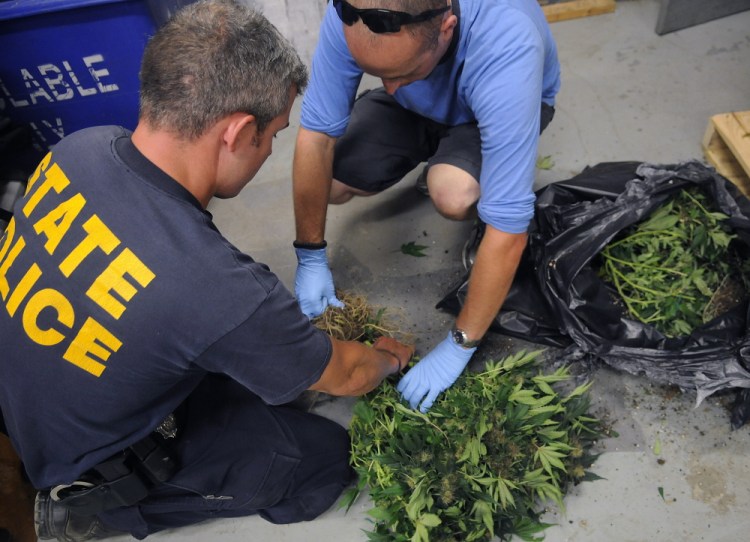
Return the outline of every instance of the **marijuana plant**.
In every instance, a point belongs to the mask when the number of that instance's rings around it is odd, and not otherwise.
[[[599,478],[586,470],[593,463],[592,444],[603,435],[599,421],[589,415],[588,384],[577,387],[567,394],[556,392],[555,385],[571,379],[565,368],[543,375],[536,364],[538,353],[521,353],[497,362],[489,362],[481,373],[465,372],[454,385],[439,398],[427,415],[404,406],[393,384],[388,381],[356,403],[350,429],[352,444],[352,463],[359,476],[358,485],[346,492],[341,505],[349,507],[366,487],[376,506],[368,512],[374,521],[374,529],[368,535],[370,541],[425,542],[490,540],[494,535],[504,539],[513,534],[530,541],[548,526],[539,520],[544,503],[554,503],[562,509],[564,495],[569,484]]]
[[[625,230],[622,235],[604,248],[601,253],[600,275],[612,285],[630,317],[643,323],[652,325],[668,337],[685,335],[717,314],[708,307],[725,290],[744,281],[742,269],[747,267],[737,253],[729,248],[735,236],[725,224],[727,216],[720,212],[712,211],[707,196],[696,186],[681,191],[671,200],[654,211],[648,219]]]

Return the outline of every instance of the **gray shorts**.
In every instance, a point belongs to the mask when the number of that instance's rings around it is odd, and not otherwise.
[[[368,192],[380,192],[395,184],[422,162],[427,162],[428,167],[437,164],[448,164],[456,166],[479,180],[481,169],[481,144],[479,130],[476,122],[450,126],[433,121],[403,108],[381,88],[362,93],[356,100],[346,132],[336,143],[333,168],[333,177],[346,185]],[[554,107],[541,102],[541,133],[554,117]]]

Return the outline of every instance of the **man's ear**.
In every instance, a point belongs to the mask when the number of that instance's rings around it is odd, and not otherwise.
[[[445,35],[450,32],[450,37],[452,37],[452,31],[454,30],[458,20],[456,14],[450,13],[448,17],[444,18],[441,23],[441,34]]]
[[[223,140],[230,152],[234,152],[238,146],[249,140],[254,145],[258,136],[256,119],[253,115],[242,113],[236,113],[230,116],[223,132]]]

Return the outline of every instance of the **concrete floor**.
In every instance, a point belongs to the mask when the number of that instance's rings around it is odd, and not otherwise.
[[[750,109],[750,11],[659,37],[654,32],[659,6],[656,0],[618,1],[615,13],[551,24],[561,56],[563,82],[554,121],[541,140],[540,155],[550,155],[555,166],[538,174],[538,186],[571,177],[587,165],[610,161],[633,160],[666,163],[701,157],[700,142],[711,114]],[[712,397],[696,408],[694,394],[674,394],[643,379],[601,370],[596,373],[592,393],[597,414],[608,419],[620,436],[601,443],[604,452],[592,470],[606,479],[574,487],[566,498],[566,515],[550,513],[546,519],[558,524],[545,532],[547,542],[712,541],[733,542],[750,538],[750,427],[731,432],[725,398]],[[470,226],[440,219],[428,200],[412,190],[417,171],[386,193],[329,210],[327,235],[336,286],[366,295],[371,302],[403,315],[403,327],[414,334],[419,352],[424,355],[442,337],[453,318],[433,307],[463,275],[459,253]],[[216,202],[210,208],[221,231],[240,248],[271,267],[291,290],[296,264],[291,246],[294,235],[290,172],[298,115],[298,103],[290,127],[275,140],[274,154],[250,186],[236,199]],[[276,527],[256,517],[208,522],[197,526],[154,534],[149,540],[190,542],[282,541],[365,541],[368,501],[362,498],[347,514],[334,508],[312,523]],[[311,56],[323,2],[266,1],[264,11],[285,35],[290,35],[306,60]],[[483,357],[498,357],[530,345],[495,334],[484,348]],[[341,399],[323,405],[317,411],[346,425],[353,400]],[[398,249],[407,240],[430,246],[425,259],[401,255]]]

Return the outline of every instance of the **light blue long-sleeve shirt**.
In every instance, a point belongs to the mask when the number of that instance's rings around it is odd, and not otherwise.
[[[454,11],[459,17],[457,46],[452,56],[437,66],[427,78],[399,88],[393,95],[397,102],[408,109],[442,124],[453,125],[476,121],[481,134],[482,166],[480,181],[481,193],[478,208],[480,218],[495,228],[510,233],[524,233],[533,215],[534,196],[533,187],[539,132],[541,100],[553,106],[560,84],[560,70],[556,46],[542,10],[536,0],[459,0],[453,0]],[[363,73],[348,51],[343,32],[343,25],[330,3],[321,26],[319,41],[313,59],[311,80],[303,98],[301,123],[304,128],[337,137],[345,132],[358,87]]]

